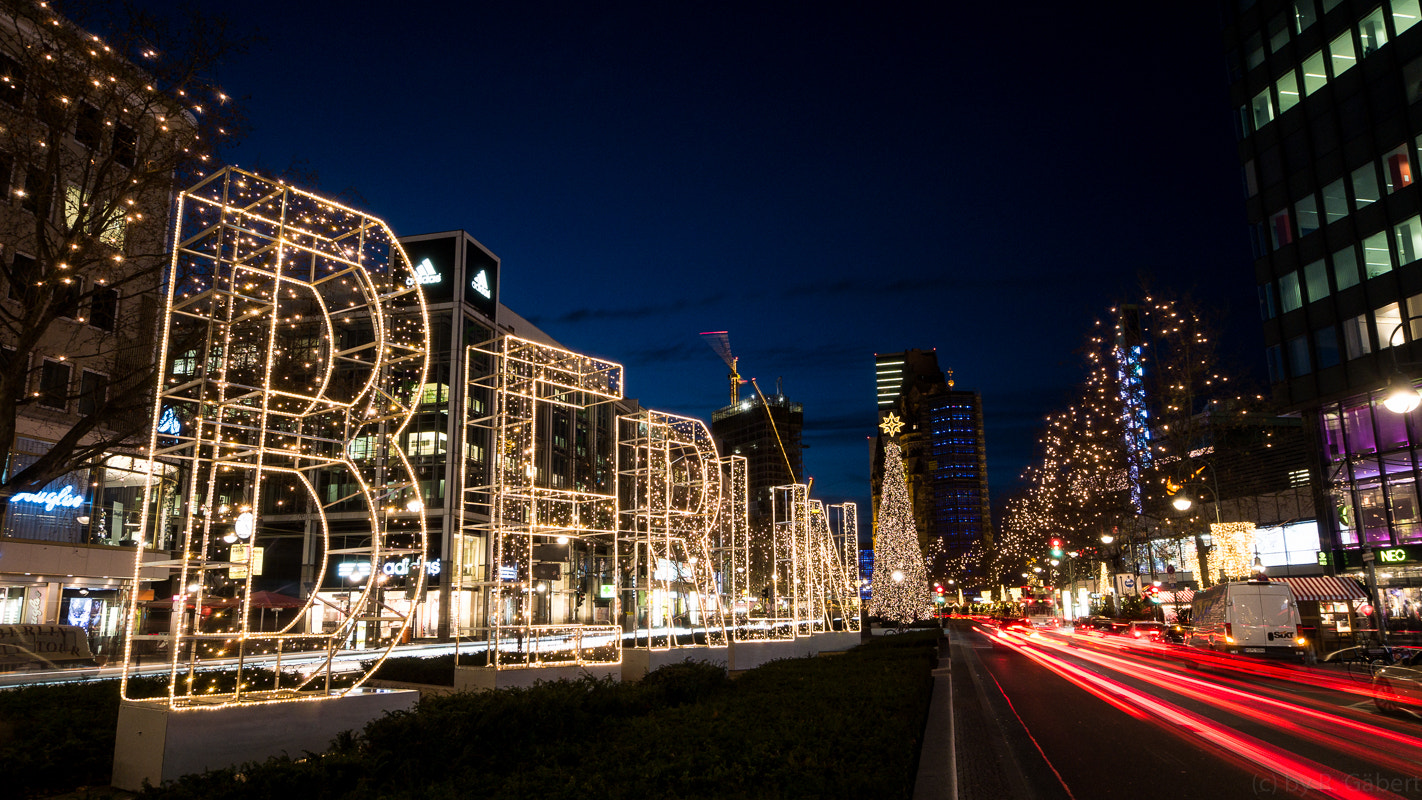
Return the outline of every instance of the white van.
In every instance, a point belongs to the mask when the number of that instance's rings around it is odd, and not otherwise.
[[[1300,616],[1293,593],[1287,584],[1258,580],[1217,585],[1195,594],[1192,603],[1192,630],[1187,638],[1187,645],[1234,654],[1302,659],[1305,644]]]

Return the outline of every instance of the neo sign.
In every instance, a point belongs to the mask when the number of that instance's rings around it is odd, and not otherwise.
[[[1381,550],[1377,551],[1377,558],[1383,562],[1392,563],[1397,563],[1407,561],[1407,551],[1401,548],[1395,549]]]

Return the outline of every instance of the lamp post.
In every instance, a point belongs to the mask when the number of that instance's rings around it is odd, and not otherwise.
[[[1221,507],[1221,497],[1216,473],[1211,462],[1207,460],[1202,460],[1203,467],[1190,477],[1197,477],[1201,471],[1208,470],[1210,477],[1210,487],[1213,493],[1213,506],[1217,525],[1222,524]],[[1208,552],[1211,548],[1205,546],[1202,537],[1196,536],[1197,560],[1201,573],[1195,577],[1201,588],[1206,588],[1210,581]],[[1193,499],[1182,491],[1190,483],[1189,478],[1171,492],[1174,496],[1171,502],[1173,507],[1182,512],[1189,511],[1194,503]]]

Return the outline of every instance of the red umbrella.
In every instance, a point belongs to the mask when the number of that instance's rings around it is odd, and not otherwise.
[[[264,591],[250,593],[251,608],[268,609],[300,608],[306,604],[297,598],[274,592]]]

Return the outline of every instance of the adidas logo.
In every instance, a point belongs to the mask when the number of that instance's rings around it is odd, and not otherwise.
[[[425,285],[438,283],[442,280],[442,276],[436,270],[429,258],[425,258],[417,265],[413,268],[414,276],[406,279],[407,286],[411,286],[418,282],[421,285]]]
[[[476,275],[471,282],[471,287],[482,296],[487,299],[492,299],[491,293],[491,289],[489,285],[487,275],[485,270],[481,269]]]

